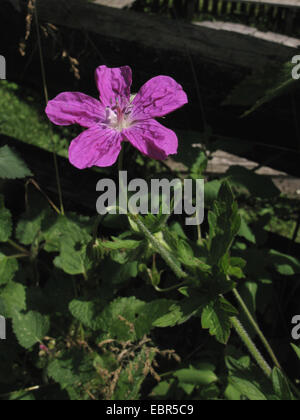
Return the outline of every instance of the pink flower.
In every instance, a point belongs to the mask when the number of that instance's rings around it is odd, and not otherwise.
[[[49,349],[44,344],[40,344],[39,349],[40,347],[40,350],[45,352],[48,353],[49,353]]]
[[[69,150],[69,160],[75,167],[82,169],[94,166],[105,167],[113,165],[120,154],[122,141],[128,141],[142,153],[151,158],[158,160],[164,160],[169,155],[177,153],[178,141],[176,134],[163,126],[153,118],[161,117],[179,108],[188,102],[187,96],[182,87],[171,77],[159,76],[148,81],[140,90],[133,100],[130,99],[130,90],[132,82],[132,72],[129,66],[109,69],[105,66],[101,66],[96,69],[96,81],[100,96],[100,101],[81,93],[73,92],[62,93],[48,103],[46,111],[48,117],[54,124],[65,126],[73,124],[77,124],[88,129],[72,141]]]

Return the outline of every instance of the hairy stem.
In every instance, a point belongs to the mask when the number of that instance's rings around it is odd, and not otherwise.
[[[188,277],[187,273],[184,272],[181,268],[177,262],[169,252],[161,244],[151,233],[148,229],[143,223],[137,215],[134,215],[130,214],[129,216],[138,226],[140,230],[154,247],[159,253],[166,263],[173,271],[176,275],[179,278],[183,279]]]
[[[155,247],[167,264],[172,270],[179,278],[186,278],[187,274],[185,273],[174,259],[170,253],[163,247],[151,233],[143,223],[137,215],[129,215],[138,226],[140,230],[154,247]],[[265,360],[246,331],[237,317],[232,317],[231,321],[234,328],[241,339],[246,346],[250,353],[256,361],[259,367],[262,369],[266,376],[270,377],[272,373],[272,369]],[[244,303],[245,308],[249,313],[251,315],[247,308]]]
[[[276,367],[282,371],[281,365],[280,364],[275,354],[260,328],[250,312],[248,308],[236,288],[235,290],[234,288],[233,292],[239,304],[243,310],[251,324],[260,338],[262,342],[274,363]]]
[[[272,373],[272,369],[271,368],[265,360],[244,328],[238,318],[234,317],[231,320],[233,326],[239,336],[247,348],[250,353],[256,361],[267,377],[270,377]]]

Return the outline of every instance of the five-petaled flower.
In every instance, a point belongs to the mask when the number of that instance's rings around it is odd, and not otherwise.
[[[171,77],[163,76],[158,76],[148,81],[131,101],[130,91],[132,82],[132,72],[129,66],[118,68],[109,68],[101,66],[96,69],[96,82],[100,95],[100,101],[82,93],[74,92],[68,92],[62,93],[48,103],[46,110],[47,116],[54,124],[65,126],[73,124],[77,124],[88,129],[72,141],[69,150],[69,160],[75,167],[82,169],[94,166],[105,167],[113,165],[116,161],[120,153],[123,141],[128,141],[144,155],[157,160],[164,160],[169,155],[177,153],[178,141],[176,134],[171,130],[166,128],[157,122],[154,118],[163,116],[179,108],[188,102],[187,96],[182,87]]]

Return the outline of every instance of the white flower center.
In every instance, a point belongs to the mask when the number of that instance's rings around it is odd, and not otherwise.
[[[121,132],[125,129],[126,129],[132,126],[133,122],[131,118],[131,113],[132,107],[128,106],[123,109],[118,105],[114,106],[116,107],[107,107],[106,110],[106,119],[105,124],[109,126],[109,127],[118,131]]]

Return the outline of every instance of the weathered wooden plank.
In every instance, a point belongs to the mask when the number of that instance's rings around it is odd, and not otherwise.
[[[231,0],[232,2],[245,3],[253,3],[265,5],[271,5],[269,6],[288,8],[300,9],[300,1],[298,0]]]
[[[96,4],[109,7],[121,9],[128,7],[131,7],[135,1],[136,0],[94,0],[93,2]]]
[[[272,63],[290,60],[300,45],[300,40],[269,32],[265,33],[243,25],[218,22],[191,23],[174,21],[163,17],[155,17],[127,10],[121,10],[114,8],[101,6],[79,0],[37,0],[38,10],[41,21],[48,22],[74,29],[80,29],[93,32],[106,37],[141,43],[143,46],[161,50],[174,51],[186,55],[188,50],[190,54],[196,54],[208,62],[212,62],[227,66],[239,66],[252,69]]]

